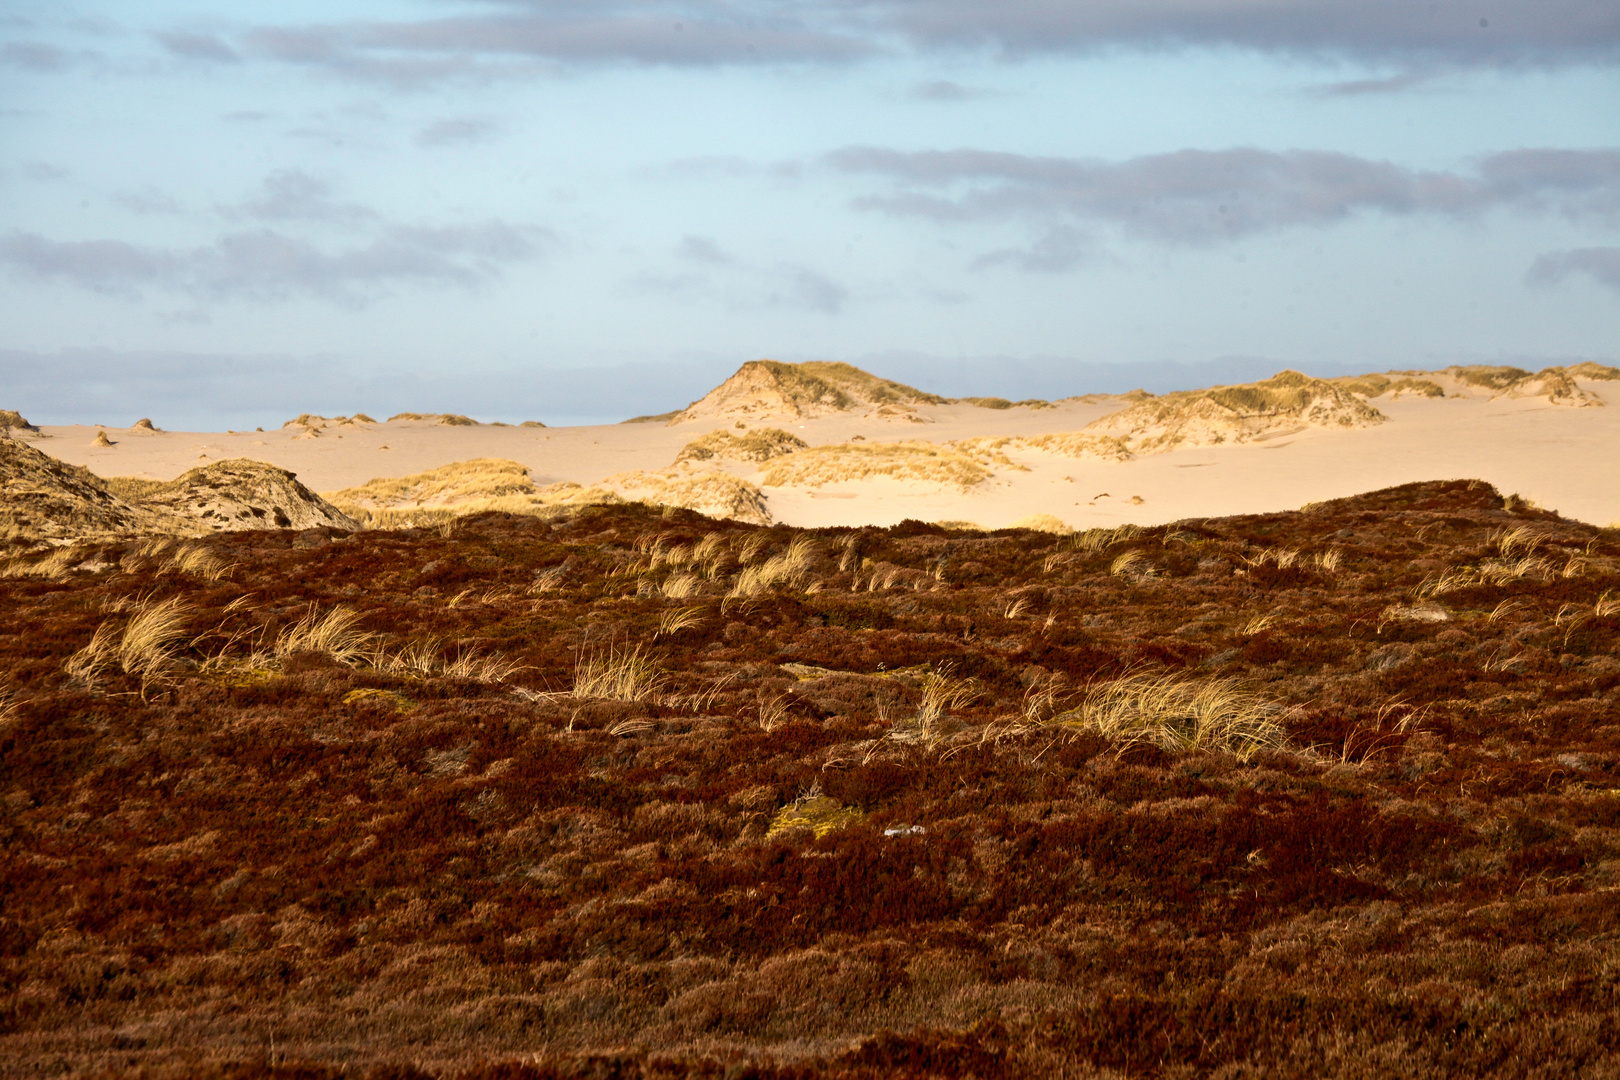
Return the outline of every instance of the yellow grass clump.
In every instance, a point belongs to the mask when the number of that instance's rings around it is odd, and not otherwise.
[[[758,595],[780,585],[796,588],[801,586],[809,573],[816,554],[815,544],[810,538],[802,536],[793,540],[785,551],[760,563],[746,566],[741,570],[727,599],[747,598]]]
[[[762,485],[769,487],[818,487],[836,482],[886,477],[905,481],[950,484],[965,490],[990,478],[991,474],[981,457],[956,448],[918,440],[883,443],[853,442],[812,447],[770,461],[762,471]]]
[[[327,655],[339,663],[354,667],[375,653],[376,635],[356,629],[362,617],[355,610],[339,605],[323,615],[314,606],[293,626],[283,629],[277,636],[273,650],[275,657],[279,659],[302,653],[318,653]]]
[[[727,459],[752,462],[762,462],[806,448],[809,444],[796,436],[776,428],[762,428],[735,435],[728,431],[718,430],[689,442],[676,457],[676,462]]]
[[[70,657],[65,668],[67,674],[90,681],[114,666],[140,681],[142,696],[151,684],[167,680],[179,666],[175,647],[184,636],[191,610],[177,597],[154,604],[144,603],[139,605],[120,633],[108,622],[97,628],[88,644]]]
[[[638,646],[627,648],[610,646],[605,652],[582,653],[577,661],[572,693],[573,697],[630,701],[643,701],[656,697],[662,689],[667,678],[652,658]]]
[[[1236,680],[1220,678],[1198,679],[1158,673],[1141,673],[1120,678],[1091,692],[1077,709],[1063,712],[1041,725],[1092,732],[1119,744],[1148,743],[1170,752],[1225,751],[1244,761],[1265,750],[1279,749],[1286,745],[1286,733],[1279,719],[1282,711],[1278,705],[1242,687]]]
[[[537,489],[530,479],[527,467],[516,461],[496,458],[481,458],[451,464],[404,477],[373,479],[365,484],[323,494],[328,501],[340,506],[372,510],[389,508],[442,506],[509,496],[533,496]]]
[[[1046,513],[1037,513],[1014,520],[1007,527],[1011,529],[1025,529],[1059,535],[1072,535],[1076,530],[1054,515]]]

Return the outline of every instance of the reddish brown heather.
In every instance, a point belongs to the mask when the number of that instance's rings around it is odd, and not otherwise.
[[[1480,482],[1433,482],[1287,512],[1070,538],[1025,531],[764,529],[633,506],[589,509],[557,522],[485,514],[443,531],[238,533],[201,542],[231,571],[217,578],[158,568],[132,545],[84,546],[55,573],[0,578],[0,1077],[380,1078],[1045,1076],[1404,1077],[1620,1076],[1620,535],[1512,504]],[[1288,744],[1242,757],[1105,741],[1075,708],[1121,674],[1231,680],[1273,707]],[[115,665],[67,667],[101,626],[107,643],[140,611],[174,599],[189,621],[147,686]],[[618,700],[573,698],[576,669],[628,654],[654,661]],[[296,651],[289,628],[342,606],[325,652]],[[776,559],[755,596],[735,587],[740,571]]]

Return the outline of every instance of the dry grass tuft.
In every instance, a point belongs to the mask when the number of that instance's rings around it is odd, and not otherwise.
[[[659,590],[664,597],[670,599],[685,599],[695,595],[700,584],[700,579],[684,572],[672,575],[663,582]]]
[[[804,584],[816,554],[816,545],[810,537],[800,536],[791,542],[785,551],[758,564],[745,566],[738,576],[731,591],[727,595],[727,599],[738,599],[756,596],[780,585],[798,589]]]
[[[651,657],[638,646],[627,648],[611,646],[604,652],[581,653],[576,665],[572,697],[628,701],[645,701],[655,698],[661,691],[667,678]]]
[[[671,609],[661,613],[654,637],[667,637],[700,624],[703,620],[703,609],[698,606],[676,609]]]
[[[1126,542],[1138,536],[1144,531],[1140,526],[1125,524],[1111,529],[1094,527],[1075,534],[1071,543],[1074,550],[1086,554],[1099,553],[1116,544]]]
[[[376,635],[355,629],[361,618],[360,613],[344,606],[338,606],[323,615],[313,606],[298,622],[278,633],[273,649],[275,657],[279,659],[303,653],[325,654],[340,664],[354,667],[376,655]]]
[[[1195,679],[1166,674],[1142,673],[1122,678],[1094,690],[1076,710],[1058,715],[1047,724],[1095,733],[1119,744],[1147,743],[1171,752],[1223,751],[1246,761],[1261,751],[1283,748],[1287,740],[1279,718],[1282,708],[1228,678]]]
[[[1527,525],[1522,525],[1517,527],[1502,529],[1492,533],[1487,541],[1504,558],[1511,558],[1518,554],[1528,555],[1533,553],[1548,542],[1548,538],[1537,528]]]
[[[944,728],[953,711],[964,708],[981,695],[977,680],[956,678],[946,669],[924,673],[921,677],[921,700],[915,714],[908,719],[897,722],[884,737],[885,740],[903,743],[914,743],[932,747],[939,743],[948,733]]]
[[[1133,549],[1122,553],[1112,560],[1109,571],[1111,575],[1143,578],[1154,577],[1157,572],[1142,551]]]
[[[1075,530],[1061,519],[1049,513],[1038,513],[1020,518],[1009,523],[1008,529],[1026,529],[1065,536],[1074,534]]]
[[[70,657],[65,668],[68,674],[90,682],[114,666],[140,682],[143,698],[150,685],[168,681],[180,667],[175,648],[184,635],[191,610],[177,597],[159,603],[140,605],[119,634],[109,623],[104,623],[94,632],[91,642]]]
[[[68,578],[73,567],[84,559],[77,550],[70,547],[54,548],[38,560],[20,556],[9,558],[0,564],[0,578],[17,578],[26,577],[50,580],[62,580]]]

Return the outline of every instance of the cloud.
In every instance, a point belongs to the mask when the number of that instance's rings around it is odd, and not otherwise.
[[[948,102],[971,100],[990,96],[990,92],[973,88],[948,80],[937,80],[920,84],[913,89],[913,96],[924,100]]]
[[[402,411],[452,411],[487,420],[539,419],[549,423],[614,423],[635,415],[661,413],[699,398],[751,357],[663,358],[656,362],[600,363],[582,367],[430,371],[368,367],[349,357],[227,353],[192,353],[78,348],[47,352],[0,348],[0,386],[6,387],[6,405],[39,424],[99,423],[124,425],[143,415],[169,430],[217,431],[229,428],[275,427],[301,413],[390,415]]]
[[[1385,77],[1344,81],[1325,85],[1316,89],[1315,94],[1321,97],[1349,97],[1400,92],[1430,81],[1441,73],[1435,69],[1420,69],[1407,71]]]
[[[206,300],[280,301],[304,295],[352,306],[372,301],[397,285],[472,287],[499,277],[505,265],[535,258],[552,239],[549,231],[491,221],[475,225],[432,228],[394,226],[370,243],[328,252],[307,241],[267,229],[227,234],[211,244],[186,249],[142,246],[115,240],[57,242],[35,233],[14,230],[0,239],[0,262],[26,278],[61,281],[95,292],[136,296],[145,287]]]
[[[32,180],[45,181],[52,181],[65,178],[68,174],[65,169],[50,163],[42,161],[31,161],[23,164],[20,170],[25,177]]]
[[[129,191],[117,192],[109,197],[112,202],[138,215],[167,214],[178,213],[181,208],[175,200],[154,187],[149,186],[139,191]]]
[[[451,118],[438,121],[422,129],[417,135],[415,140],[419,145],[433,147],[461,143],[473,143],[485,140],[498,130],[497,125],[489,120],[474,118]]]
[[[985,254],[974,260],[972,269],[983,269],[1006,264],[1030,273],[1051,273],[1065,271],[1087,260],[1091,251],[1090,237],[1082,231],[1069,227],[1058,226],[1052,229],[1027,249],[1005,249]]]
[[[1547,286],[1560,283],[1572,274],[1579,273],[1588,275],[1601,285],[1620,292],[1620,247],[1590,247],[1551,252],[1541,255],[1529,270],[1526,280],[1532,285]]]
[[[686,304],[705,302],[721,303],[731,311],[758,311],[768,309],[795,309],[830,315],[841,313],[851,294],[847,287],[822,272],[799,263],[780,262],[773,265],[754,263],[725,252],[710,238],[687,235],[676,245],[673,255],[686,265],[677,273],[644,272],[626,282],[633,292],[658,295]]]
[[[890,192],[857,197],[855,206],[891,215],[927,217],[942,222],[1024,217],[1051,226],[1077,220],[1109,223],[1130,235],[1172,244],[1208,245],[1287,228],[1328,226],[1358,214],[1474,216],[1499,207],[1534,212],[1556,211],[1573,220],[1612,221],[1620,211],[1620,150],[1525,149],[1486,157],[1473,174],[1415,170],[1338,153],[1307,151],[1276,152],[1247,148],[1212,151],[1190,149],[1115,162],[1021,155],[968,149],[912,152],[874,147],[851,147],[825,156],[824,164],[847,173],[879,175],[892,183]]]
[[[242,59],[239,53],[216,35],[175,31],[171,32],[160,32],[154,35],[161,45],[173,55],[185,59],[235,63]]]
[[[984,49],[1008,59],[1057,54],[1084,55],[1111,50],[1240,49],[1320,61],[1393,65],[1399,68],[1542,67],[1611,63],[1620,56],[1620,9],[1601,0],[1426,0],[1090,0],[1065,3],[1043,0],[839,0],[835,3],[785,0],[487,0],[461,4],[459,12],[429,19],[262,26],[243,35],[240,46],[250,53],[365,78],[400,82],[532,72],[553,65],[623,63],[685,67],[849,62],[906,49],[925,56]],[[171,51],[193,50],[224,58],[231,46],[205,36],[175,33]],[[1340,85],[1342,93],[1389,91],[1411,85],[1407,75]]]
[[[13,42],[0,45],[0,65],[8,66],[37,73],[53,73],[66,69],[74,61],[74,56],[66,50],[50,45],[34,42]]]
[[[1010,57],[1128,48],[1233,47],[1306,57],[1401,63],[1436,62],[1472,66],[1550,66],[1611,61],[1620,55],[1620,8],[1597,0],[1545,0],[1529,5],[1520,0],[1353,0],[1088,0],[1084,3],[1059,3],[1047,0],[876,0],[856,7],[921,48],[958,47],[988,48]]]
[[[302,221],[341,224],[355,224],[376,219],[377,213],[358,204],[334,202],[330,197],[331,184],[298,169],[275,171],[264,180],[262,195],[222,209],[227,216],[265,221]]]
[[[800,308],[826,314],[838,314],[850,296],[846,288],[826,275],[806,267],[785,264],[777,270],[777,284],[766,293],[765,303],[769,306]]]
[[[696,0],[692,2],[552,3],[540,1],[508,4],[500,11],[416,21],[367,21],[295,26],[264,26],[246,33],[243,44],[254,53],[287,62],[324,67],[351,76],[406,82],[458,76],[487,76],[536,70],[535,65],[621,63],[684,67],[814,62],[846,62],[872,54],[880,47],[857,32],[816,29],[810,24],[821,17],[813,6],[787,3],[740,5]]]
[[[682,259],[720,266],[733,265],[736,261],[733,257],[726,253],[711,239],[690,235],[686,235],[675,249],[676,256]]]

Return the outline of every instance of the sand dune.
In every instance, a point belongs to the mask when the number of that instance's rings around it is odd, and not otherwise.
[[[1457,367],[1324,380],[1289,372],[1256,383],[1168,394],[1097,395],[1044,402],[944,398],[842,365],[755,361],[685,410],[617,425],[565,428],[480,424],[455,414],[407,413],[389,418],[300,416],[275,432],[190,433],[98,426],[14,428],[17,438],[102,476],[168,480],[189,469],[228,458],[250,458],[287,469],[339,506],[378,523],[490,509],[536,512],[580,503],[649,500],[747,520],[808,526],[892,524],[904,519],[967,521],[994,528],[1041,513],[1075,528],[1296,508],[1305,503],[1418,480],[1477,477],[1567,516],[1599,524],[1620,520],[1620,410],[1604,407],[1620,388],[1620,370],[1590,363],[1535,372],[1505,367]],[[103,429],[111,446],[92,445]]]

